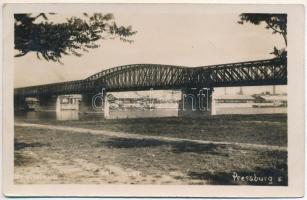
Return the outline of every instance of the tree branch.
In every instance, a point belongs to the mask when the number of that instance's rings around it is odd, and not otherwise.
[[[283,36],[285,43],[286,47],[287,45],[287,40],[286,33],[284,31],[280,31],[275,28],[266,20],[265,19],[266,24],[272,29]]]
[[[100,13],[95,13],[87,19],[73,17],[66,19],[66,22],[60,23],[55,23],[49,22],[46,13],[38,13],[33,17],[29,14],[18,14],[14,15],[15,19],[15,48],[17,51],[15,57],[21,57],[25,55],[29,52],[35,52],[38,59],[41,57],[48,61],[59,61],[63,55],[67,55],[70,53],[78,57],[82,55],[78,50],[89,51],[86,49],[91,49],[99,47],[98,40],[111,39],[104,36],[109,35],[118,38],[122,41],[130,42],[127,38],[135,34],[137,32],[132,30],[131,26],[116,26],[112,14],[108,14],[104,15]],[[46,21],[33,22],[38,19],[44,18]]]
[[[265,21],[268,26],[275,31],[281,34],[283,34],[283,32],[274,28],[267,20]]]
[[[284,32],[282,35],[285,41],[285,45],[287,46],[287,36]]]
[[[20,57],[25,55],[29,52],[22,52],[20,53],[13,56],[15,57]]]

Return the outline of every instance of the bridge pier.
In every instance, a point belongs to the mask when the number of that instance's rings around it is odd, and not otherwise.
[[[212,98],[213,88],[184,88],[186,89],[182,89],[182,93],[180,102],[179,103],[179,116],[186,117],[199,117],[207,115],[212,115]]]

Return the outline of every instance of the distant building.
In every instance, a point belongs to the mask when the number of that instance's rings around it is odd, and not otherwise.
[[[223,114],[260,114],[283,113],[287,113],[287,95],[281,95],[265,94],[243,95],[236,94],[234,95],[229,95],[215,96],[212,107],[212,115],[218,114],[216,115]]]
[[[155,107],[155,104],[159,101],[155,98],[143,97],[138,97],[120,98],[114,97],[112,100],[108,99],[110,104],[110,109],[117,110],[129,108],[132,109],[141,109],[139,110],[147,109],[151,109]]]
[[[218,103],[253,103],[255,102],[255,98],[249,95],[244,95],[235,94],[231,95],[224,95],[215,97],[215,102]]]
[[[28,110],[34,110],[34,111],[38,109],[39,107],[39,100],[36,98],[32,97],[29,97],[25,98],[26,105],[25,109]]]
[[[255,102],[255,98],[252,96],[248,95],[232,94],[228,94],[230,95],[226,95],[216,96],[214,99],[212,107],[213,107],[213,110],[221,108],[240,108],[249,107],[251,108]]]
[[[287,106],[287,95],[255,95],[256,102],[255,106],[267,105],[268,106]]]

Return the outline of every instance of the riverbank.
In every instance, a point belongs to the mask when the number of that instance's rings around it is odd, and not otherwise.
[[[17,118],[15,122],[24,123],[28,123],[66,126],[99,130],[122,132],[129,134],[138,134],[148,136],[160,136],[200,140],[205,140],[226,142],[251,143],[255,144],[268,145],[287,146],[287,114],[281,114],[249,115],[231,115],[209,116],[205,116],[202,118],[193,118],[167,117],[161,118],[115,119],[109,120],[95,117],[95,114],[91,114],[82,117],[80,120],[69,120],[61,121],[53,119],[31,119]]]
[[[44,124],[44,126],[15,126],[15,183],[50,183],[54,184],[63,183],[74,184],[78,183],[97,184],[111,183],[116,184],[238,184],[287,185],[287,135],[286,130],[287,124],[286,115],[259,115],[257,116],[230,116],[208,117],[199,119],[165,118],[143,119],[100,120],[96,121],[91,120],[75,121],[23,121],[19,119],[17,123],[29,123]],[[243,176],[272,177],[272,182],[264,182],[238,181],[233,175]],[[95,131],[103,131],[107,134],[95,134],[85,128]],[[263,146],[279,146],[282,148],[263,148]],[[158,137],[168,137],[173,139],[167,141]],[[237,142],[245,144],[259,144],[254,146],[241,145]],[[67,130],[57,128],[61,126],[72,128]],[[119,132],[125,135],[111,135]],[[199,140],[199,144],[189,140]]]

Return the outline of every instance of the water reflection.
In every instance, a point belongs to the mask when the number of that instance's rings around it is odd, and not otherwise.
[[[117,111],[110,111],[109,119],[113,119],[130,118],[143,118],[162,117],[178,117],[178,109],[163,109],[155,108],[157,109],[149,110],[135,110]]]
[[[56,120],[79,120],[79,112],[76,110],[63,110],[59,111],[56,111]]]
[[[21,111],[15,112],[15,117],[18,121],[18,119],[23,119],[36,121],[43,120],[80,120],[78,111],[72,110],[65,110],[63,111]]]
[[[96,120],[103,119],[104,115],[102,112],[82,113],[76,110],[62,110],[58,111],[21,111],[15,112],[15,119],[39,120],[92,120]],[[110,115],[109,115],[108,119],[112,119],[133,118],[138,118],[161,117],[178,117],[178,109],[155,109],[153,110],[136,110],[114,111],[110,111]]]
[[[42,120],[100,120],[104,118],[104,114],[101,112],[93,113],[95,112],[89,113],[82,113],[77,110],[62,110],[58,111],[21,111],[15,112],[15,117],[16,119],[37,121]],[[124,110],[118,111],[114,110],[110,110],[110,113],[107,119],[139,118],[165,117],[178,117],[178,109],[171,108],[165,109],[167,108],[157,108],[150,110]],[[287,113],[287,107],[278,107],[274,108],[216,108],[216,115],[231,114],[258,114],[281,113]]]
[[[256,114],[274,114],[287,113],[287,107],[275,107],[263,108],[245,107],[238,108],[230,107],[228,107],[223,108],[216,108],[216,115],[220,115],[235,114],[241,114],[245,115]]]

